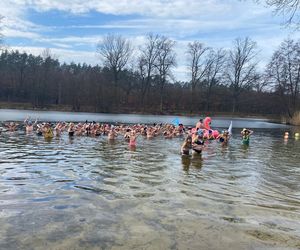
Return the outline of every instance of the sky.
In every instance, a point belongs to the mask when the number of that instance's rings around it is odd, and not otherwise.
[[[212,48],[221,48],[230,49],[234,39],[248,37],[257,42],[259,66],[261,70],[270,59],[273,52],[285,38],[299,39],[300,32],[281,25],[284,20],[282,16],[276,16],[271,8],[254,3],[254,0],[84,0],[0,0],[0,13],[3,17],[1,26],[5,44],[9,49],[14,50],[24,51],[37,55],[47,48],[62,62],[86,63],[91,65],[102,64],[96,53],[97,44],[102,41],[103,37],[108,34],[119,34],[131,40],[133,45],[137,49],[144,43],[147,34],[152,33],[166,36],[176,41],[177,67],[173,72],[177,80],[188,80],[186,52],[187,43],[197,40]]]

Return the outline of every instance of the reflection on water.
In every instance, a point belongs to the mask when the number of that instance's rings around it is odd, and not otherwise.
[[[275,129],[270,131],[257,129],[251,138],[250,146],[246,147],[242,145],[237,131],[227,147],[213,142],[208,144],[202,155],[180,156],[179,151],[183,138],[168,140],[157,138],[150,140],[139,137],[136,149],[130,149],[127,144],[120,139],[114,142],[108,142],[106,137],[95,138],[89,137],[75,137],[71,139],[65,136],[47,141],[32,134],[27,135],[22,132],[1,134],[0,142],[0,249],[161,249],[254,249],[258,248],[295,249],[300,248],[300,155],[300,141],[290,139],[285,143],[282,137],[282,131]]]

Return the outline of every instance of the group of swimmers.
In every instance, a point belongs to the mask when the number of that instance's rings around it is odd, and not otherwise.
[[[171,139],[175,137],[186,137],[181,147],[181,155],[189,155],[191,150],[192,151],[200,155],[207,141],[215,140],[219,142],[223,145],[227,145],[231,135],[231,129],[225,130],[220,133],[216,130],[212,130],[210,126],[211,122],[211,118],[207,117],[204,120],[200,119],[197,123],[195,127],[186,127],[182,124],[158,124],[146,125],[140,124],[130,125],[120,124],[116,125],[108,124],[102,124],[92,121],[94,122],[75,123],[59,122],[55,124],[45,123],[39,123],[37,120],[33,121],[28,118],[26,118],[23,125],[27,133],[35,133],[39,136],[44,136],[45,139],[52,139],[54,136],[59,137],[61,134],[66,133],[71,137],[78,136],[91,136],[95,137],[100,136],[107,136],[108,140],[114,140],[119,136],[123,137],[130,147],[136,147],[136,143],[137,137],[141,135],[149,139],[159,136],[162,136],[166,139]],[[250,136],[254,132],[248,129],[243,129],[241,132],[243,144],[248,145]],[[4,123],[7,131],[16,131],[21,125],[14,122]]]
[[[58,137],[64,133],[67,133],[69,137],[80,136],[90,136],[94,137],[103,136],[107,136],[108,140],[115,140],[118,136],[123,136],[124,140],[128,142],[131,147],[136,147],[136,140],[139,135],[145,136],[146,138],[150,139],[158,136],[162,136],[166,139],[170,139],[176,137],[185,135],[187,130],[181,123],[177,126],[170,124],[158,124],[146,125],[140,124],[130,125],[120,124],[116,125],[108,124],[101,124],[94,121],[93,122],[75,123],[60,122],[53,124],[47,123],[45,122],[40,124],[37,120],[33,121],[28,118],[26,118],[23,124],[19,124],[15,122],[4,123],[5,130],[12,132],[17,130],[22,127],[25,129],[26,133],[36,133],[38,136],[42,136],[46,139],[50,139],[54,137]]]

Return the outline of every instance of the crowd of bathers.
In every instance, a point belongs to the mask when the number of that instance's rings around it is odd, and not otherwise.
[[[66,134],[71,137],[80,136],[91,136],[93,137],[106,136],[108,140],[115,140],[121,137],[128,142],[130,147],[136,147],[136,141],[138,136],[142,136],[148,139],[151,139],[159,136],[167,139],[171,139],[177,137],[185,137],[184,141],[181,147],[181,155],[189,155],[191,150],[197,153],[201,153],[207,141],[215,140],[225,145],[227,144],[230,138],[230,133],[227,129],[220,133],[216,130],[210,129],[211,120],[208,116],[204,120],[200,119],[194,127],[187,127],[180,123],[176,124],[159,124],[155,123],[150,125],[148,124],[113,124],[93,122],[88,121],[75,123],[73,122],[61,122],[53,123],[33,121],[29,118],[26,118],[22,125],[15,122],[8,122],[3,124],[4,128],[0,128],[0,133],[7,131],[13,132],[22,129],[26,131],[26,133],[35,133],[39,136],[42,136],[46,139],[52,139],[54,136],[58,137],[64,134]]]

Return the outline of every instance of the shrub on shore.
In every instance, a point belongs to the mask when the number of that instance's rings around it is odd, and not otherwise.
[[[281,117],[281,123],[286,124],[294,125],[296,126],[300,126],[300,111],[296,112],[295,112],[293,116],[290,118],[291,117],[287,117],[285,116]]]
[[[297,112],[296,111],[291,119],[290,118],[290,122],[293,126],[294,125],[300,126],[300,111]]]

